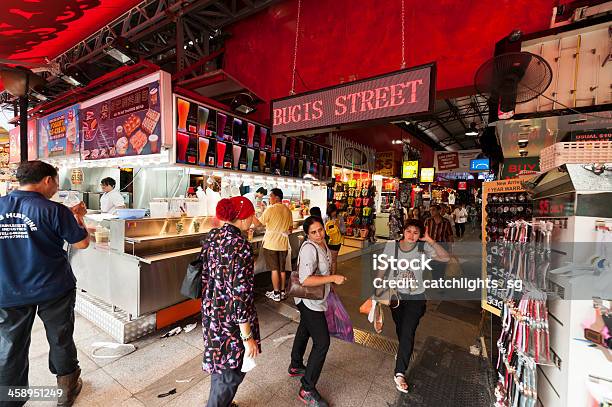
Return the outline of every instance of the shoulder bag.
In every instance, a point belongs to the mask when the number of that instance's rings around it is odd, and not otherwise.
[[[325,285],[322,285],[310,287],[303,286],[300,282],[299,275],[299,262],[302,248],[307,244],[314,245],[313,243],[307,241],[303,243],[298,256],[298,265],[294,271],[292,271],[290,278],[290,286],[288,295],[298,298],[314,300],[323,300],[325,296]],[[315,245],[316,259],[316,271],[311,275],[319,275],[319,259],[318,250]]]
[[[203,262],[202,258],[204,254],[202,250],[196,259],[188,265],[184,279],[181,286],[180,293],[184,296],[193,299],[197,299],[202,297],[202,278]]]

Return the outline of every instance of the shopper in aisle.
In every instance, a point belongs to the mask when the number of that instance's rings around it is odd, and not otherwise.
[[[246,197],[234,197],[220,200],[216,208],[216,217],[224,223],[220,228],[211,230],[203,242],[201,255],[204,266],[202,273],[202,325],[204,345],[203,369],[211,374],[211,386],[207,407],[229,407],[245,375],[242,369],[245,358],[253,358],[260,353],[260,337],[258,320],[254,302],[254,257],[251,246],[242,233],[248,230],[252,224],[255,212],[252,204]]]
[[[28,355],[32,328],[36,314],[43,321],[49,346],[49,369],[57,378],[57,385],[63,392],[56,405],[60,407],[72,406],[82,387],[77,352],[73,337],[75,318],[76,281],[66,252],[63,247],[65,242],[77,249],[88,248],[89,236],[83,220],[86,210],[83,202],[70,209],[49,199],[57,193],[59,185],[58,171],[52,166],[39,160],[21,163],[16,173],[19,189],[0,199],[0,235],[0,316],[0,386],[28,386]],[[26,402],[10,402],[0,399],[0,407],[21,406]]]
[[[297,397],[310,407],[327,407],[328,403],[323,399],[316,389],[316,385],[320,376],[330,344],[330,338],[325,313],[327,309],[327,297],[329,293],[331,283],[342,285],[346,280],[345,276],[338,275],[330,275],[331,269],[331,255],[325,241],[325,231],[323,221],[320,217],[311,216],[304,221],[303,228],[307,239],[302,245],[298,258],[299,281],[304,286],[311,287],[325,285],[324,298],[320,300],[294,298],[300,313],[300,321],[295,337],[291,354],[291,362],[288,372],[291,377],[301,377],[301,387]],[[313,344],[306,367],[303,361],[309,338],[313,339]]]
[[[316,216],[322,218],[323,218],[323,216],[320,208],[318,207],[313,207],[309,209],[309,215],[312,216]]]
[[[444,218],[448,220],[451,226],[451,230],[454,231],[455,229],[455,224],[454,219],[452,214],[453,210],[452,206],[451,205],[447,205],[441,204],[443,205],[439,205],[441,209],[440,211],[440,215]],[[452,235],[455,232],[451,232]]]
[[[412,213],[409,219],[419,221],[419,223],[422,219],[422,217],[419,208],[416,208],[416,207],[412,209]]]
[[[468,218],[468,213],[465,207],[465,203],[461,203],[453,212],[453,216],[455,223],[456,234],[457,238],[462,239],[465,233],[465,228]]]
[[[337,261],[339,252],[341,248],[344,236],[346,232],[346,227],[342,216],[339,215],[337,207],[332,204],[328,206],[327,215],[325,222],[325,231],[328,238],[328,245],[331,255],[331,274],[336,274],[337,268]]]
[[[479,225],[479,215],[478,210],[476,206],[476,204],[471,204],[468,209],[469,219],[470,224],[471,222],[471,227],[472,233],[476,231]]]
[[[278,188],[273,188],[270,192],[269,199],[270,205],[259,219],[254,218],[254,222],[256,226],[266,225],[266,230],[263,242],[263,253],[267,266],[271,271],[271,275],[273,290],[266,293],[266,296],[274,301],[279,302],[286,299],[286,265],[290,248],[289,243],[289,234],[293,226],[293,219],[292,214],[288,207],[282,204],[283,192]]]
[[[116,188],[115,190],[116,182],[112,177],[107,177],[101,180],[101,187],[104,193],[100,198],[100,209],[102,213],[116,214],[118,209],[125,208],[125,203],[123,197],[119,191]]]
[[[421,318],[425,313],[426,307],[425,288],[423,284],[423,272],[420,267],[406,272],[401,272],[397,270],[387,270],[387,279],[398,280],[409,279],[412,283],[406,288],[398,289],[399,303],[396,307],[391,307],[391,312],[396,328],[396,333],[399,341],[399,345],[394,374],[394,379],[397,390],[404,393],[408,393],[408,384],[405,376],[413,350],[415,333]],[[410,220],[404,225],[403,238],[399,241],[391,241],[386,244],[384,252],[387,256],[409,261],[421,259],[423,255],[427,258],[432,258],[441,262],[448,262],[450,258],[448,252],[429,235],[428,231],[419,221]]]
[[[447,218],[442,216],[445,210],[439,205],[432,205],[430,208],[430,217],[425,221],[424,225],[432,239],[437,242],[449,243],[453,242],[453,229],[451,224]]]

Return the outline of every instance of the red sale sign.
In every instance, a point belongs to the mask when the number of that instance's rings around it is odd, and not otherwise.
[[[356,81],[320,90],[272,101],[272,133],[302,132],[316,130],[322,131],[328,128],[346,124],[360,123],[374,120],[387,119],[432,111],[435,98],[435,63],[407,69],[372,78]]]

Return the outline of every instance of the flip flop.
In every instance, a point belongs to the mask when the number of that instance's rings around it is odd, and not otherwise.
[[[404,374],[398,373],[396,373],[394,377],[394,381],[396,385],[396,389],[401,392],[404,393],[408,393],[408,384],[405,378]],[[407,388],[403,388],[403,385],[407,386],[405,387]]]

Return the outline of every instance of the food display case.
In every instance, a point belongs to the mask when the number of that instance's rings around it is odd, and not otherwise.
[[[214,217],[178,217],[176,218],[146,218],[134,220],[111,219],[102,222],[105,227],[110,230],[109,242],[91,244],[89,248],[76,251],[72,257],[72,267],[76,275],[78,288],[124,311],[133,319],[146,314],[160,310],[185,300],[179,291],[187,266],[194,258],[200,250],[200,242],[214,225]]]

